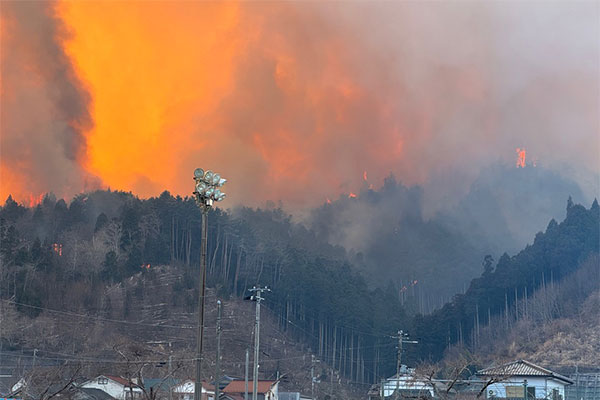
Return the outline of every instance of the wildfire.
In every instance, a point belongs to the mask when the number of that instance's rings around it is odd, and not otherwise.
[[[519,148],[516,148],[517,157],[516,166],[518,168],[525,168],[526,166],[526,151],[523,147],[523,149]]]
[[[328,198],[327,197],[326,202],[327,204],[331,204],[331,200]]]
[[[35,196],[33,194],[29,194],[29,198],[27,204],[30,208],[37,206],[37,205],[41,204],[42,201],[44,197],[44,194],[42,194]]]
[[[401,289],[400,288],[400,292],[405,292],[410,287],[416,286],[418,282],[418,280],[413,280],[407,285],[403,285]]]
[[[357,196],[356,194],[351,192],[348,196],[348,198],[356,198]]]
[[[365,171],[367,170],[363,171],[363,180],[366,181],[367,181],[367,171]]]
[[[62,256],[62,251],[63,245],[58,243],[53,243],[52,245],[52,249],[58,256]]]

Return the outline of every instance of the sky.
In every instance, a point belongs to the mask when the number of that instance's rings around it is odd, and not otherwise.
[[[130,191],[145,198],[166,190],[186,197],[193,189],[192,172],[197,167],[215,170],[227,179],[228,205],[260,205],[271,199],[300,209],[359,191],[365,184],[379,187],[390,173],[405,184],[428,186],[436,199],[465,190],[485,166],[499,162],[517,166],[518,149],[526,149],[526,164],[557,170],[578,182],[587,193],[597,194],[600,159],[600,2],[568,2],[436,2],[280,2],[94,1],[22,2],[2,1],[0,35],[1,74],[0,103],[0,197],[11,195],[26,204],[35,204],[46,191],[67,198],[83,191],[101,188]]]

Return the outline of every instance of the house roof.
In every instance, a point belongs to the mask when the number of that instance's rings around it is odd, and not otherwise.
[[[162,390],[169,390],[169,388],[177,385],[180,383],[180,379],[170,378],[147,378],[143,381],[145,389]]]
[[[104,391],[100,389],[94,388],[78,388],[76,389],[88,396],[89,398],[97,400],[113,400],[115,399],[111,395]]]
[[[240,381],[233,381],[228,384],[223,390],[224,393],[241,393],[245,392],[245,381],[238,380]],[[259,380],[258,382],[257,393],[265,393],[269,391],[273,385],[275,385],[276,381]],[[248,385],[248,391],[251,392],[253,391],[253,382],[249,380]]]
[[[547,369],[525,360],[518,360],[512,362],[497,366],[484,369],[477,372],[477,376],[508,376],[513,377],[517,376],[530,377],[545,377],[560,380],[568,384],[572,384],[574,383],[571,379]]]
[[[124,378],[118,376],[106,375],[100,375],[92,379],[86,381],[81,384],[80,386],[82,386],[88,383],[90,383],[96,380],[101,377],[104,377],[113,381],[125,387],[129,387],[130,385],[128,380]],[[135,383],[132,383],[131,387],[139,387],[139,385]]]
[[[221,396],[222,399],[231,400],[244,400],[244,396],[241,394],[222,394]]]

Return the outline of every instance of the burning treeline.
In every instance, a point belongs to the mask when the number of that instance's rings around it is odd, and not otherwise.
[[[258,204],[267,199],[281,199],[292,205],[310,205],[359,191],[368,170],[369,183],[378,186],[391,171],[405,183],[421,183],[454,170],[475,171],[485,163],[503,156],[512,161],[515,146],[524,143],[547,161],[574,159],[588,169],[597,164],[596,146],[580,146],[583,141],[597,142],[595,112],[599,103],[591,85],[581,82],[597,81],[598,52],[594,4],[552,4],[540,9],[530,4],[349,3],[165,2],[2,2],[2,184],[0,196],[11,194],[24,203],[50,190],[62,197],[101,186],[132,191],[143,196],[159,194],[164,189],[184,195],[190,192],[190,173],[200,163],[223,172],[232,181],[231,198]],[[563,136],[567,131],[578,139],[564,144]],[[536,14],[535,28],[524,16]]]

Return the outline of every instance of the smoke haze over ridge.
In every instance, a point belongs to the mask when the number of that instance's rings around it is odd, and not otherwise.
[[[430,185],[434,204],[454,190],[465,193],[483,166],[502,160],[512,164],[517,146],[541,163],[576,179],[590,197],[598,192],[599,5],[595,3],[413,3],[201,2],[104,3],[96,2],[20,3],[2,2],[2,197],[12,193],[23,199],[49,190],[66,197],[84,189],[93,175],[105,185],[144,196],[155,195],[166,189],[186,196],[191,190],[191,171],[198,166],[217,170],[232,182],[226,188],[232,203],[261,204],[267,199],[280,200],[294,208],[320,204],[326,199],[361,190],[364,172],[377,188],[391,171],[402,183]],[[461,176],[457,186],[448,176]]]

